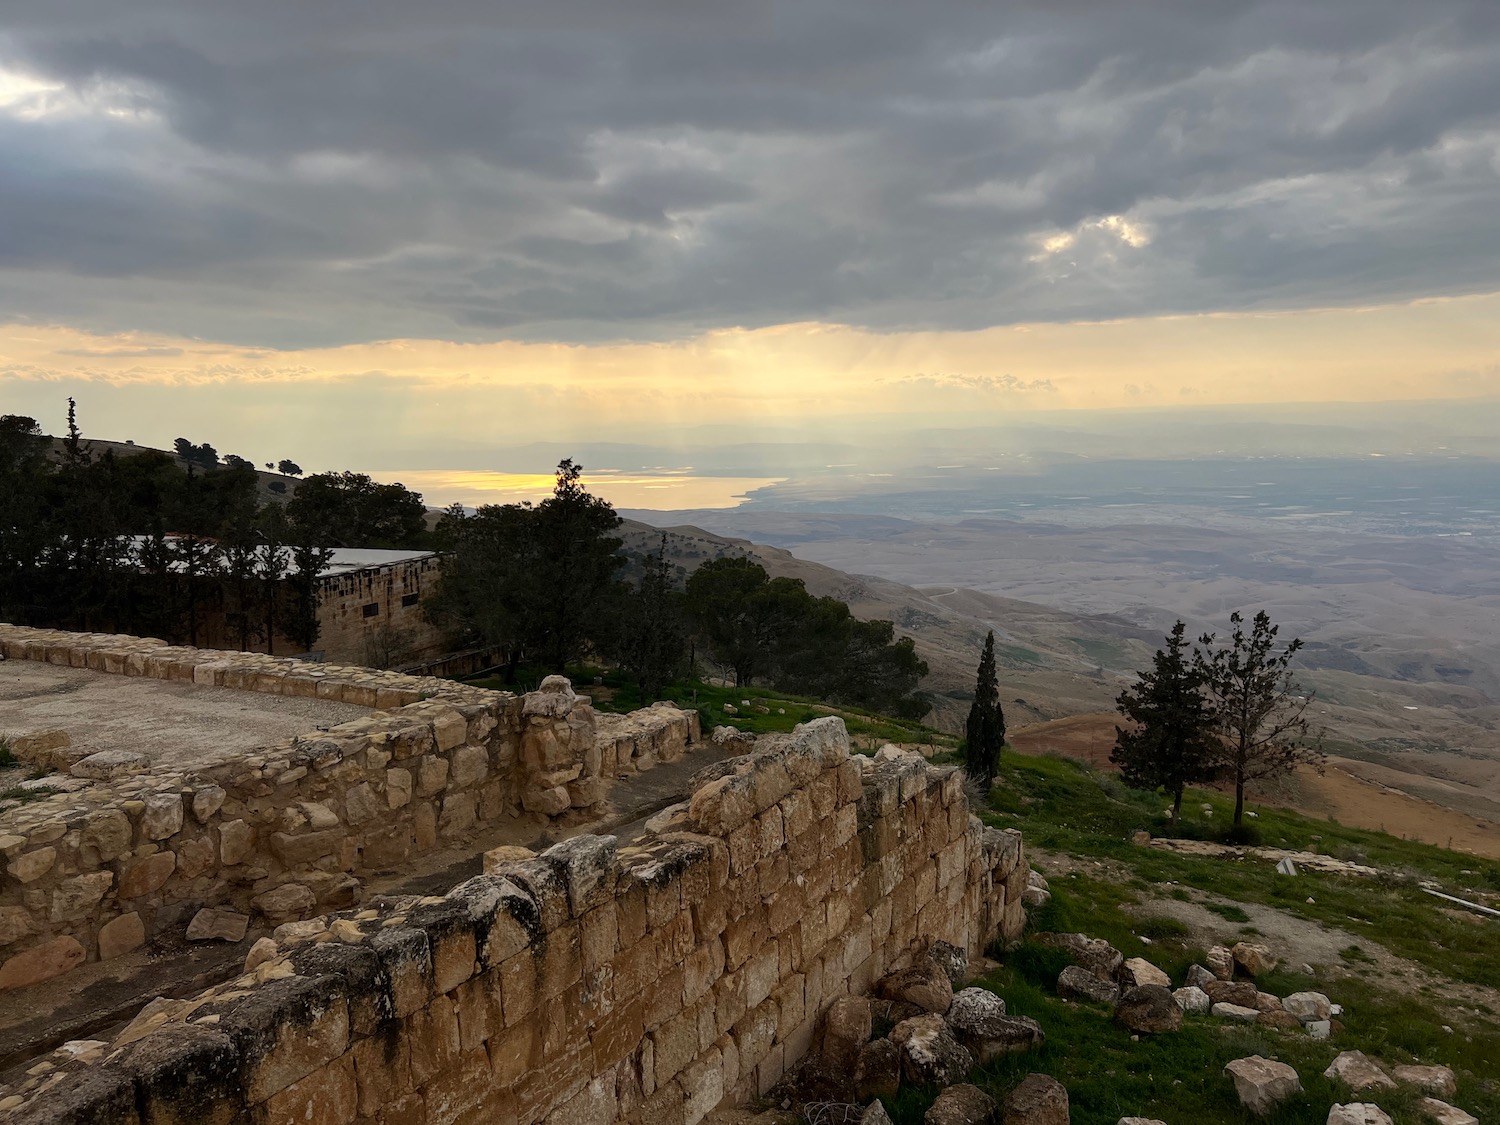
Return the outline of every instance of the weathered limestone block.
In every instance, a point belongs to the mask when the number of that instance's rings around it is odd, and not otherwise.
[[[243,863],[253,855],[255,842],[255,830],[243,820],[238,819],[222,823],[219,827],[220,859],[225,866],[235,866]]]
[[[212,869],[215,863],[214,848],[212,838],[206,836],[181,841],[177,847],[178,862],[176,871],[184,879],[194,879]]]
[[[112,920],[100,928],[98,935],[98,952],[100,960],[111,960],[135,949],[145,943],[145,931],[143,922],[138,912],[130,912]]]
[[[1256,1055],[1232,1061],[1225,1066],[1225,1071],[1232,1079],[1241,1104],[1259,1117],[1271,1112],[1278,1103],[1302,1091],[1300,1079],[1295,1070],[1286,1064]]]
[[[357,827],[374,820],[383,814],[382,804],[368,783],[362,782],[345,791],[344,798],[345,818],[351,826]]]
[[[253,901],[257,909],[274,925],[306,918],[317,908],[317,898],[309,888],[299,883],[288,883],[258,895]]]
[[[194,795],[192,801],[192,808],[194,816],[201,824],[206,824],[222,807],[227,796],[225,790],[215,784],[199,789]]]
[[[205,908],[197,912],[187,928],[186,937],[191,941],[221,940],[231,942],[238,942],[244,938],[249,922],[247,915],[223,908]]]
[[[387,806],[391,809],[403,808],[411,799],[413,790],[413,780],[411,772],[402,768],[393,768],[386,771],[385,777]]]
[[[162,887],[175,871],[177,859],[176,855],[168,850],[125,862],[121,869],[117,895],[122,900],[132,899],[154,892]]]
[[[164,840],[182,829],[184,812],[182,796],[178,793],[149,794],[145,799],[145,809],[141,817],[140,828],[142,839],[151,841]]]
[[[72,936],[64,935],[15,955],[0,964],[0,991],[25,987],[65,973],[86,960],[86,952],[81,944]]]
[[[91,912],[101,901],[114,882],[114,874],[108,870],[70,877],[59,882],[53,888],[50,902],[49,921],[53,923],[75,922]]]
[[[1004,1099],[1001,1115],[1002,1125],[1068,1125],[1070,1113],[1067,1091],[1061,1084],[1049,1076],[1034,1073],[1028,1075]]]
[[[30,911],[20,906],[0,906],[0,947],[6,946],[32,933],[34,929]]]
[[[100,861],[107,862],[119,858],[130,850],[133,840],[133,829],[129,817],[119,808],[105,808],[90,813],[81,838],[81,844],[85,847],[92,847],[97,851]]]
[[[7,868],[9,874],[21,883],[31,883],[45,875],[53,866],[57,857],[57,849],[48,846],[19,854],[10,859]]]

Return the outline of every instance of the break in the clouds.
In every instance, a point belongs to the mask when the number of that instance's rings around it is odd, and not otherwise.
[[[1500,290],[1500,7],[1491,0],[1163,0],[1046,2],[813,0],[688,4],[675,0],[436,2],[263,0],[249,5],[176,0],[10,0],[0,22],[0,309],[7,318],[106,332],[137,330],[274,347],[322,346],[393,337],[556,340],[671,339],[721,327],[822,320],[882,330],[975,328],[1012,323],[1374,303]]]

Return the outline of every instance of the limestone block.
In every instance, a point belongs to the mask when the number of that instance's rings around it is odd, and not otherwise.
[[[308,863],[323,857],[337,854],[345,834],[336,828],[294,836],[283,832],[273,833],[270,839],[271,852],[284,864],[293,865]]]
[[[1398,1083],[1412,1085],[1435,1097],[1448,1098],[1454,1097],[1457,1091],[1456,1076],[1450,1068],[1438,1065],[1419,1065],[1410,1064],[1394,1066],[1392,1075]]]
[[[20,906],[0,906],[0,947],[11,944],[34,931],[30,911]]]
[[[1235,1060],[1226,1065],[1225,1071],[1232,1079],[1241,1104],[1259,1117],[1271,1112],[1278,1103],[1302,1091],[1300,1078],[1291,1066],[1256,1055]]]
[[[1423,1097],[1418,1104],[1418,1108],[1424,1116],[1440,1125],[1480,1125],[1477,1118],[1461,1109],[1438,1099],[1430,1097]]]
[[[145,799],[145,808],[141,818],[140,827],[142,839],[154,841],[168,838],[182,828],[184,816],[183,799],[179,793],[149,794]]]
[[[75,777],[96,780],[106,780],[128,774],[143,772],[149,767],[149,760],[144,754],[125,750],[105,750],[88,756],[73,764],[69,772]]]
[[[1157,985],[1171,989],[1171,979],[1167,974],[1143,958],[1136,957],[1125,960],[1121,972],[1122,983],[1127,988],[1139,985]]]
[[[13,956],[0,965],[0,991],[25,987],[65,973],[86,960],[86,952],[81,944],[72,936],[64,935]]]
[[[1233,961],[1253,977],[1273,971],[1278,963],[1277,958],[1263,945],[1256,943],[1238,942],[1230,950]]]
[[[49,922],[56,923],[76,921],[94,910],[114,882],[113,872],[102,871],[67,878],[58,883],[52,891],[49,914]]]
[[[82,846],[95,848],[98,852],[100,860],[107,862],[118,858],[129,851],[133,840],[133,832],[130,820],[121,809],[104,809],[89,814],[81,839]]]
[[[274,925],[306,918],[317,908],[317,898],[308,887],[297,883],[288,883],[256,896],[253,902],[257,909]]]
[[[1392,1118],[1377,1106],[1371,1103],[1335,1104],[1330,1110],[1327,1119],[1327,1125],[1392,1125]]]
[[[200,789],[193,795],[192,806],[193,815],[201,824],[205,824],[221,809],[226,798],[226,793],[220,786],[212,785]]]
[[[244,1061],[243,1076],[246,1102],[255,1105],[284,1090],[343,1055],[347,1048],[349,1027],[347,1005],[341,996],[321,996],[317,985],[310,983],[300,989],[307,998],[299,1003],[292,1002],[290,993],[268,1016],[270,1025],[261,1032],[255,1047],[259,1049]],[[322,1120],[345,1121],[351,1118],[333,1117]]]
[[[432,723],[435,743],[438,751],[446,752],[462,745],[467,738],[468,728],[467,721],[461,713],[449,710],[435,716]]]
[[[413,788],[413,780],[411,772],[402,768],[391,768],[385,773],[387,805],[392,809],[404,807],[411,799]]]
[[[359,826],[375,819],[382,814],[382,807],[368,783],[362,782],[345,791],[344,797],[345,817],[350,825]]]
[[[526,811],[551,816],[559,815],[571,807],[571,797],[565,785],[547,789],[528,789],[522,795],[522,806]]]
[[[57,853],[55,848],[47,846],[17,855],[9,860],[7,872],[21,883],[31,883],[47,873],[56,861]]]
[[[1341,1081],[1351,1089],[1357,1091],[1369,1089],[1393,1089],[1398,1084],[1372,1060],[1361,1051],[1349,1050],[1340,1053],[1324,1072],[1324,1077]]]
[[[942,1091],[924,1116],[924,1125],[986,1125],[994,1120],[996,1106],[993,1099],[976,1086],[968,1084],[957,1084]]]
[[[100,928],[97,939],[99,960],[111,960],[135,949],[144,944],[145,938],[144,924],[138,912],[131,912],[111,920]]]
[[[471,793],[451,793],[443,799],[438,825],[438,830],[441,837],[447,839],[462,835],[470,830],[477,821],[475,794]]]
[[[486,777],[489,769],[487,752],[480,746],[461,746],[451,755],[451,784],[455,786],[467,786],[477,783]]]
[[[1283,1009],[1291,1013],[1304,1022],[1309,1022],[1329,1019],[1331,1014],[1331,1002],[1326,995],[1316,992],[1298,992],[1282,998]]]
[[[1068,1125],[1070,1115],[1067,1091],[1059,1082],[1047,1076],[1033,1073],[1029,1075],[1007,1095],[1003,1104],[1001,1118],[1003,1125]]]
[[[244,863],[254,853],[255,831],[244,820],[236,819],[219,825],[220,855],[221,862],[226,866],[232,866]]]
[[[131,899],[154,892],[164,885],[176,868],[177,856],[168,850],[130,861],[122,865],[117,896],[122,900]]]
[[[191,941],[221,940],[231,942],[238,942],[244,938],[249,922],[247,915],[223,908],[205,908],[197,912],[187,928],[186,937]]]
[[[181,841],[177,847],[178,861],[177,868],[178,874],[184,879],[194,879],[212,869],[215,861],[212,838],[205,836]]]
[[[450,765],[448,760],[435,756],[425,756],[418,766],[417,794],[424,796],[432,796],[446,787]]]

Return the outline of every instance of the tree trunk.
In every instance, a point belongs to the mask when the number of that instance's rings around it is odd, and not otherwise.
[[[1183,786],[1178,786],[1175,791],[1174,796],[1174,803],[1172,809],[1170,820],[1170,826],[1175,830],[1179,822],[1180,810],[1183,798]]]
[[[1232,825],[1238,828],[1242,823],[1245,801],[1244,796],[1245,784],[1243,771],[1236,771],[1236,801]]]

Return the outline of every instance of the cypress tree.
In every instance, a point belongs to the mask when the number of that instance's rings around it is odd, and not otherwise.
[[[966,765],[970,776],[986,791],[990,788],[997,772],[1001,750],[1006,736],[1005,722],[999,698],[993,631],[989,631],[984,645],[978,669],[974,699],[966,724]]]

